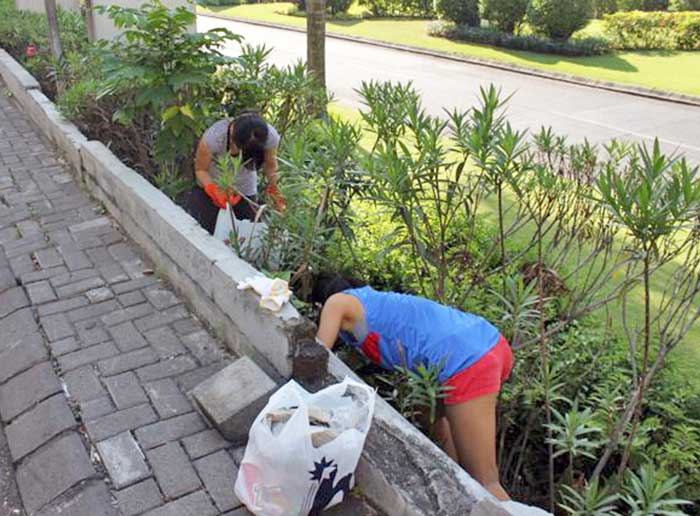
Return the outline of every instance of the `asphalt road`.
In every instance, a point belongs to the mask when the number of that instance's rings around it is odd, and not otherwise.
[[[477,101],[479,88],[493,83],[507,95],[514,94],[508,106],[509,119],[516,128],[537,131],[542,126],[551,126],[557,133],[566,135],[573,141],[581,141],[585,138],[594,143],[604,143],[613,138],[651,142],[657,136],[667,152],[684,153],[693,163],[700,163],[700,107],[656,100],[592,88],[475,65],[348,41],[328,38],[326,43],[327,59],[327,84],[336,99],[347,105],[361,106],[356,90],[364,80],[411,81],[422,94],[425,108],[433,114],[441,114],[444,108],[468,108]],[[271,58],[276,64],[286,64],[306,57],[305,33],[199,16],[198,27],[199,31],[223,26],[244,37],[247,43],[264,44],[274,48]],[[234,55],[238,51],[237,43],[226,50]]]

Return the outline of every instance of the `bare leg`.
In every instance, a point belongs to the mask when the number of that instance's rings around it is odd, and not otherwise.
[[[439,445],[448,456],[456,462],[459,463],[459,457],[453,438],[450,424],[446,417],[442,416],[436,422],[434,431],[436,440]]]
[[[464,403],[446,406],[446,412],[452,432],[455,445],[459,455],[461,465],[490,492],[500,500],[510,500],[509,496],[500,483],[499,474],[496,458],[496,409],[498,394],[494,393],[476,398]]]

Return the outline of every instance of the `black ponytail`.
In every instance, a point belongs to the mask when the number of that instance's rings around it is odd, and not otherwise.
[[[325,272],[320,272],[314,278],[314,283],[310,298],[311,303],[325,304],[328,298],[337,293],[350,289],[366,286],[366,283],[357,279],[344,277],[337,273]]]
[[[248,166],[254,166],[257,170],[264,164],[264,153],[269,131],[268,126],[264,119],[257,112],[251,111],[242,112],[242,113],[233,120],[232,125],[232,130],[229,131],[229,141],[232,141],[240,151],[243,161]]]

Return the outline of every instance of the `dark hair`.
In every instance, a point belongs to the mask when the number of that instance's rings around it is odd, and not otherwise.
[[[233,129],[229,136],[241,153],[244,163],[253,164],[256,168],[260,168],[264,161],[264,147],[268,137],[268,126],[264,119],[258,114],[254,112],[244,112],[233,120]]]
[[[310,298],[311,303],[318,303],[323,305],[331,296],[349,289],[366,286],[366,283],[357,279],[344,277],[339,274],[330,272],[320,272],[314,278],[314,283]]]

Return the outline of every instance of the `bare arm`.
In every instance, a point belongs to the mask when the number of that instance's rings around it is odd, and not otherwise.
[[[329,349],[333,348],[338,338],[344,316],[345,316],[346,307],[343,299],[338,296],[332,296],[325,304],[322,309],[317,338],[320,341]]]
[[[267,149],[264,152],[264,159],[263,168],[266,179],[269,186],[277,186],[278,178],[278,169],[277,148]]]
[[[213,161],[211,152],[207,144],[202,140],[199,141],[195,157],[195,175],[197,183],[201,188],[212,182],[211,177],[209,173],[209,169]]]

